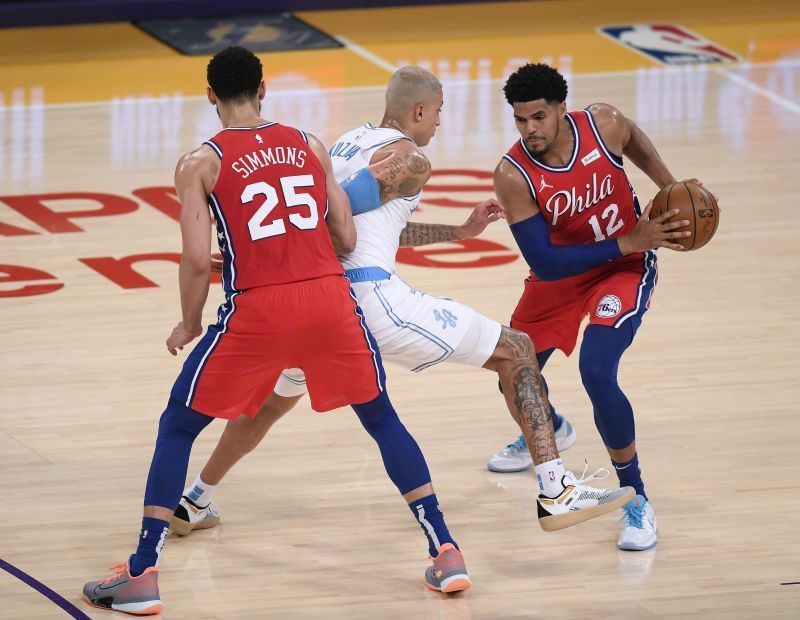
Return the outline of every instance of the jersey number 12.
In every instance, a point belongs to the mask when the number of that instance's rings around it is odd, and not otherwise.
[[[607,221],[605,235],[604,235],[599,221],[597,215],[593,215],[588,221],[594,233],[595,241],[599,242],[609,238],[624,226],[623,220],[618,219],[619,213],[618,206],[615,202],[608,205],[602,213],[602,219],[604,223]]]

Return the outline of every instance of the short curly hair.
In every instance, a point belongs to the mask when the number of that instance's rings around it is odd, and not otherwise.
[[[236,46],[232,46],[220,51],[212,58],[207,67],[207,81],[219,100],[226,101],[243,101],[256,95],[263,76],[261,62],[257,56],[245,48]]]
[[[542,63],[536,64],[529,63],[521,67],[509,76],[503,88],[508,103],[512,105],[517,102],[527,102],[542,99],[549,103],[560,103],[566,100],[568,89],[567,82],[559,72],[554,68]]]

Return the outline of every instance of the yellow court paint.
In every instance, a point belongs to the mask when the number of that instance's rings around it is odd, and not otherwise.
[[[384,84],[388,65],[417,64],[428,67],[443,79],[469,79],[500,78],[524,61],[544,61],[558,65],[566,74],[629,70],[658,64],[596,33],[597,26],[661,21],[680,24],[741,55],[746,61],[769,62],[800,54],[800,3],[778,0],[766,6],[745,0],[692,2],[658,1],[645,3],[614,0],[600,4],[589,0],[552,1],[333,11],[302,12],[297,15],[331,35],[345,37],[367,52],[361,55],[352,49],[320,50],[261,54],[269,87],[276,89],[339,88]],[[207,58],[183,56],[128,23],[38,28],[0,29],[0,103],[71,103],[147,96],[202,95],[205,91],[202,77]]]

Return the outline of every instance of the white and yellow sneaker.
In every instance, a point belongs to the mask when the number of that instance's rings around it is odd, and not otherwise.
[[[563,491],[558,497],[550,497],[540,494],[537,499],[538,519],[541,527],[546,531],[553,531],[569,527],[612,511],[630,501],[635,495],[635,490],[631,487],[624,487],[617,489],[594,488],[583,483],[608,477],[609,471],[601,467],[590,476],[585,477],[586,467],[581,478],[577,480],[573,473],[568,470],[562,478]]]
[[[218,509],[212,501],[205,507],[199,506],[186,496],[184,495],[181,499],[178,506],[175,511],[170,523],[170,531],[179,536],[185,536],[195,529],[205,529],[212,528],[218,525],[220,520],[220,514]]]

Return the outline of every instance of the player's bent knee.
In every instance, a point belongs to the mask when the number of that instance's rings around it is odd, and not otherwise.
[[[503,326],[500,338],[494,353],[490,361],[509,361],[530,358],[534,355],[534,348],[532,340],[526,333]]]

